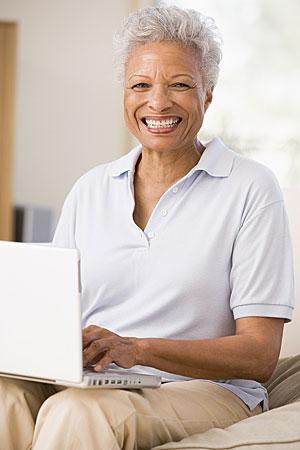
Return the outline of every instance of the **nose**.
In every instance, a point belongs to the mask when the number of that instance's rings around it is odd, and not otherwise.
[[[172,102],[170,98],[170,93],[168,92],[168,88],[162,85],[155,85],[157,86],[153,86],[150,92],[148,101],[148,105],[150,109],[157,112],[161,112],[171,107],[172,106]]]

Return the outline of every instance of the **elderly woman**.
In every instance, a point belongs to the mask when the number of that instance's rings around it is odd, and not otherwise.
[[[81,177],[67,197],[54,239],[54,246],[77,247],[81,253],[84,365],[95,364],[95,371],[101,371],[113,363],[122,368],[163,376],[163,385],[157,389],[126,390],[94,389],[66,389],[56,393],[54,387],[36,383],[6,381],[5,389],[7,426],[1,428],[1,444],[5,450],[30,448],[40,450],[95,449],[99,450],[146,449],[216,427],[222,428],[268,409],[267,393],[261,384],[269,378],[276,365],[280,349],[284,322],[291,320],[293,305],[293,272],[289,231],[281,192],[273,175],[266,167],[231,151],[217,138],[204,146],[197,138],[205,113],[211,102],[221,60],[220,41],[214,21],[193,10],[184,10],[174,7],[145,8],[132,13],[116,38],[116,53],[124,83],[124,110],[126,125],[141,144],[120,159],[97,167]]]

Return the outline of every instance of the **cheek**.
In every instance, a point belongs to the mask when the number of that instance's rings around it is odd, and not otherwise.
[[[204,117],[205,111],[205,107],[203,98],[202,97],[195,100],[195,115],[196,115],[199,122],[202,122]]]
[[[127,95],[125,95],[124,98],[123,105],[125,116],[128,116],[129,115],[132,108],[131,105],[130,97]]]
[[[197,134],[201,128],[203,123],[204,115],[204,107],[202,103],[199,99],[199,98],[192,97],[191,99],[190,97],[188,103],[186,103],[185,108],[187,112],[188,116],[188,119],[186,125],[186,132],[194,134]]]
[[[191,120],[199,120],[204,114],[204,101],[203,96],[199,93],[197,94],[194,92],[189,95],[187,95],[183,100],[182,98],[179,104],[186,112],[188,116]]]
[[[132,121],[136,115],[137,111],[139,106],[134,96],[129,94],[130,95],[125,96],[123,105],[124,107],[124,111],[125,117],[127,117]]]
[[[131,106],[130,101],[129,102],[127,98],[126,100],[124,100],[123,108],[125,121],[128,123],[126,124],[130,124],[131,121],[132,123],[133,115],[133,111]]]
[[[135,97],[129,94],[124,96],[123,107],[124,117],[125,123],[129,130],[135,134],[138,132],[139,128],[138,121],[136,117],[138,106],[136,100],[132,97]]]
[[[189,113],[189,117],[190,121],[196,123],[194,124],[202,123],[204,115],[204,109],[202,104],[197,101],[193,101],[195,102],[190,102]]]

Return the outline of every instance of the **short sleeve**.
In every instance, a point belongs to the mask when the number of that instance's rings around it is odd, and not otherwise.
[[[231,289],[230,306],[233,313],[234,319],[250,316],[258,316],[284,318],[286,322],[291,321],[294,304],[294,279],[292,247],[288,221],[283,200],[278,200],[258,209],[255,213],[246,219],[240,229],[235,241],[232,256],[232,263],[230,275],[230,283]]]
[[[55,232],[52,243],[53,246],[59,247],[72,248],[76,248],[75,234],[76,224],[76,214],[77,204],[76,187],[75,185],[67,196],[64,203],[58,223]]]

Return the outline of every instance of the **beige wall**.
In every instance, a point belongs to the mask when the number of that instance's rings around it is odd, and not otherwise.
[[[0,20],[9,20],[18,22],[17,92],[14,160],[13,171],[13,203],[28,204],[53,208],[57,219],[64,197],[76,179],[91,167],[118,157],[129,149],[130,138],[123,124],[122,113],[122,90],[115,80],[112,70],[112,35],[129,11],[140,6],[139,0],[112,0],[108,2],[100,0],[16,0],[0,0]],[[141,1],[143,6],[152,1]]]

